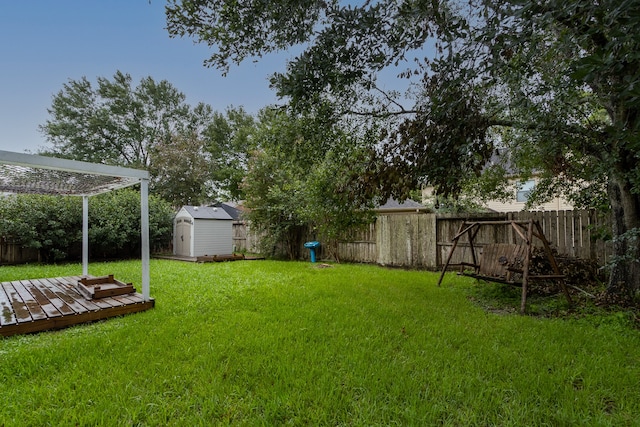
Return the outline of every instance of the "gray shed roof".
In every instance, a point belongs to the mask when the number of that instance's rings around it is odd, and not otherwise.
[[[242,213],[241,209],[239,209],[237,204],[232,202],[219,202],[210,206],[220,208],[226,211],[232,218],[232,219],[237,221],[242,219]]]
[[[195,219],[204,219],[227,220],[234,220],[224,209],[215,207],[201,206],[183,206],[187,213]]]

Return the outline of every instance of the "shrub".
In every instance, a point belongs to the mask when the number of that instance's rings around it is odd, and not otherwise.
[[[46,262],[52,262],[79,258],[81,254],[82,236],[82,200],[77,197],[67,197],[36,195],[10,195],[3,197],[0,207],[0,236],[8,242],[39,251],[40,259]],[[126,257],[137,256],[140,252],[140,197],[138,191],[128,188],[89,198],[89,237],[91,257]],[[171,239],[173,210],[169,204],[160,198],[150,195],[149,200],[149,231],[151,248],[166,246]]]

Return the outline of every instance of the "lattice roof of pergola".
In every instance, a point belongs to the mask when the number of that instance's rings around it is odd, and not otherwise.
[[[0,193],[23,193],[57,195],[93,195],[133,185],[139,183],[141,179],[148,179],[148,172],[140,170],[89,163],[27,154],[0,151]]]

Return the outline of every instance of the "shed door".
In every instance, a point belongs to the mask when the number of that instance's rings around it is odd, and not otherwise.
[[[187,218],[182,218],[177,220],[176,227],[176,255],[183,256],[191,256],[191,233],[192,221]]]

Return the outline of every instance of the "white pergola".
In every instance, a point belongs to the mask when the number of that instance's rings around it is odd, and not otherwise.
[[[148,191],[149,177],[148,171],[49,157],[0,150],[0,193],[26,193],[52,195],[81,196],[83,201],[83,248],[82,253],[83,275],[88,275],[88,255],[89,251],[88,234],[88,198],[94,195],[134,185],[140,184],[141,224],[142,295],[145,301],[150,301],[149,242]]]

